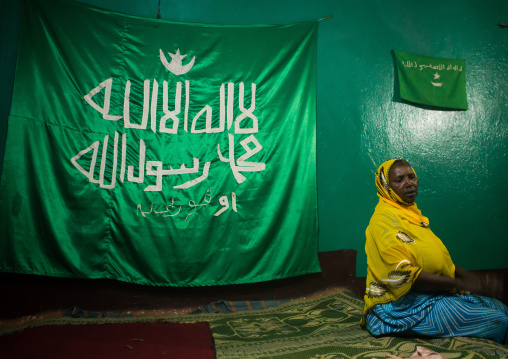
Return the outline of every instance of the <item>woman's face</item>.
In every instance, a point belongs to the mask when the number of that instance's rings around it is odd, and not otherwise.
[[[408,164],[404,163],[396,163],[390,168],[389,175],[389,185],[400,198],[404,201],[408,203],[413,203],[418,195],[418,190],[419,182],[415,174],[412,169]]]

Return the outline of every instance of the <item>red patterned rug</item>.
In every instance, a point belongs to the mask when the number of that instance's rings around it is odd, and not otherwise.
[[[46,325],[28,329],[21,332],[0,336],[0,352],[2,358],[17,359],[31,358],[75,359],[156,358],[168,358],[211,359],[215,358],[214,348],[211,331],[207,323],[118,323],[71,325]]]

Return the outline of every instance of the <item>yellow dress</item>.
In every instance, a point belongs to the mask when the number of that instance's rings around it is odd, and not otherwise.
[[[404,203],[390,188],[386,180],[390,168],[395,160],[390,160],[381,165],[376,174],[376,183],[378,190],[379,202],[366,230],[366,249],[368,269],[366,282],[365,303],[361,324],[366,326],[365,315],[373,306],[394,301],[400,298],[410,290],[414,282],[422,270],[434,274],[455,277],[455,268],[448,251],[440,239],[430,230],[428,218],[423,216],[415,204]]]

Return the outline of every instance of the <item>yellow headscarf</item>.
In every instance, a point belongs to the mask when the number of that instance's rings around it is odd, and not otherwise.
[[[415,224],[425,227],[429,227],[429,222],[428,218],[422,215],[420,210],[417,208],[416,203],[408,203],[404,201],[391,189],[389,181],[389,172],[394,163],[398,161],[402,161],[410,166],[417,179],[416,173],[406,160],[400,159],[391,159],[384,162],[378,169],[375,174],[375,183],[378,190],[377,194],[380,199],[394,207],[402,211],[409,221]]]
[[[366,230],[366,243],[365,248],[367,256],[368,271],[367,276],[364,313],[361,324],[366,325],[365,316],[373,306],[390,302],[399,299],[411,289],[412,285],[422,270],[439,275],[454,277],[455,267],[446,248],[439,238],[435,236],[429,227],[429,221],[427,217],[423,216],[415,203],[406,203],[390,188],[389,173],[391,167],[398,159],[392,159],[383,163],[376,172],[375,177],[376,186],[378,190],[379,202]]]

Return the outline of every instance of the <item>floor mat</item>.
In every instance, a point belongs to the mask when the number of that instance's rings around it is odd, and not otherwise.
[[[363,301],[347,291],[336,290],[311,298],[292,301],[279,306],[266,309],[241,311],[230,313],[179,314],[159,316],[136,316],[129,318],[76,318],[64,317],[31,323],[30,326],[96,323],[156,323],[161,321],[169,323],[208,323],[211,330],[217,359],[245,359],[260,358],[283,359],[383,359],[389,354],[401,357],[409,357],[415,352],[418,345],[439,353],[446,358],[489,359],[508,358],[508,347],[483,339],[459,337],[451,338],[425,339],[388,337],[376,338],[360,327],[359,323],[363,308]],[[134,353],[139,343],[130,339],[146,339],[148,335],[133,335],[121,339],[116,349],[127,358],[129,353]],[[185,355],[185,350],[179,350],[180,340],[175,340],[173,351]],[[189,354],[188,358],[206,358],[206,356]],[[88,341],[88,346],[94,346],[98,343],[94,341]],[[184,356],[168,356],[175,358],[187,358]],[[0,342],[3,354],[4,343]],[[93,355],[93,359],[102,358]]]
[[[398,338],[394,337],[374,338],[365,330],[359,324],[363,308],[363,302],[347,291],[340,291],[317,298],[290,302],[279,307],[258,311],[242,312],[223,315],[219,314],[213,319],[207,319],[210,323],[216,347],[217,358],[237,358],[306,359],[312,358],[317,359],[375,358],[384,359],[387,354],[408,357],[414,353],[419,345],[437,352],[448,358],[508,358],[508,347],[483,339],[467,338],[446,338],[432,339]]]

